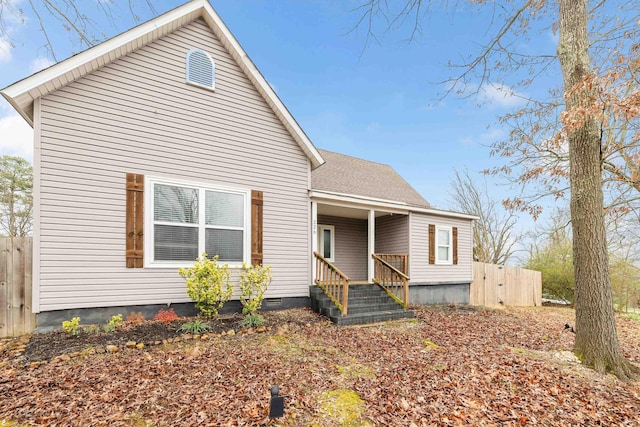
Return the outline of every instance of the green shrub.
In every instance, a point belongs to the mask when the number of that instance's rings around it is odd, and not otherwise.
[[[203,322],[199,320],[195,320],[190,322],[184,323],[178,330],[178,332],[185,333],[200,334],[200,333],[209,331],[212,327],[207,323]]]
[[[257,314],[250,314],[245,317],[245,318],[242,323],[243,328],[244,327],[255,327],[262,326],[264,323],[264,318],[261,316]]]
[[[187,269],[181,268],[178,273],[186,280],[187,294],[195,304],[202,316],[216,318],[219,310],[231,297],[233,293],[233,289],[230,283],[230,272],[227,264],[221,266],[217,264],[218,256],[216,256],[212,259],[208,259],[206,253],[197,259],[196,264],[192,267]]]
[[[70,334],[75,336],[75,335],[79,334],[81,330],[80,327],[80,317],[75,317],[68,321],[63,321],[62,326],[65,331]]]
[[[253,315],[261,308],[265,293],[272,280],[271,271],[271,266],[264,266],[260,265],[252,266],[248,266],[243,262],[239,285],[241,294],[240,299],[243,306],[242,314]]]

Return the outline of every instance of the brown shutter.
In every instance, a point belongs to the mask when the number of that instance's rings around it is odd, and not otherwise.
[[[452,231],[452,237],[453,241],[452,243],[453,249],[452,247],[453,257],[453,264],[456,265],[458,264],[458,228],[453,226]]]
[[[429,224],[429,229],[428,227],[429,233],[429,264],[435,264],[435,225],[433,224]]]
[[[139,174],[127,173],[126,178],[126,268],[143,268],[143,256],[144,236],[143,232],[144,204],[144,175]]]
[[[251,265],[261,265],[263,262],[263,192],[254,190],[252,190],[252,194],[251,217],[252,221],[251,230]]]

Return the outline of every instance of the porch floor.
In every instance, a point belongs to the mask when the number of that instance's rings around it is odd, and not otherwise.
[[[404,309],[399,303],[394,300],[381,288],[377,285],[364,282],[364,284],[349,286],[348,307],[348,315],[344,317],[336,306],[324,293],[318,286],[314,285],[310,286],[311,307],[315,311],[327,317],[333,322],[339,325],[348,325],[372,323],[405,318],[414,318],[414,312]]]

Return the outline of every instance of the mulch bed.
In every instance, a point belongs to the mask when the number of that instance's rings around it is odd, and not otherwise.
[[[109,345],[122,346],[129,342],[143,343],[148,346],[163,340],[173,339],[185,335],[177,330],[184,324],[197,318],[181,318],[170,322],[147,321],[137,324],[126,324],[122,327],[110,332],[87,333],[83,332],[73,336],[61,330],[33,334],[24,347],[24,351],[21,356],[21,360],[27,365],[33,362],[50,360],[60,355],[84,351],[90,348],[103,347]],[[283,323],[301,324],[314,323],[325,319],[309,311],[303,310],[292,316],[293,312],[264,312],[263,316],[270,328],[275,327]],[[213,336],[230,331],[241,332],[246,329],[242,326],[243,317],[237,313],[232,315],[222,315],[216,320],[199,319],[209,324],[211,328],[206,334]],[[0,361],[3,355],[0,345]]]

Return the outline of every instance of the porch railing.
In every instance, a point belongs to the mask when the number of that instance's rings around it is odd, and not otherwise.
[[[409,292],[408,285],[409,277],[378,254],[371,254],[374,261],[374,275],[373,282],[382,287],[389,295],[406,309],[408,308]]]
[[[341,312],[343,316],[347,316],[348,306],[348,298],[349,278],[334,265],[317,252],[314,252],[316,263],[316,276],[314,281],[324,292],[337,307]]]
[[[408,254],[388,254],[376,253],[375,255],[389,264],[398,270],[403,274],[408,275]]]

